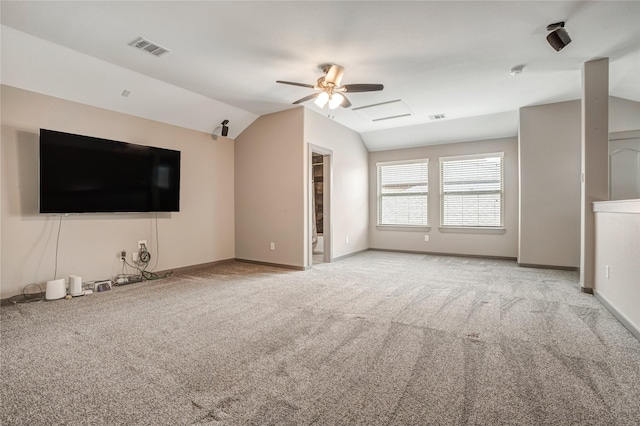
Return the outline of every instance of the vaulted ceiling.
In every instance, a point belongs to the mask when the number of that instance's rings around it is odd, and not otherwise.
[[[229,118],[230,137],[235,137],[258,116],[291,108],[292,102],[313,92],[308,88],[276,84],[276,79],[312,84],[322,75],[319,65],[332,62],[345,67],[343,83],[382,83],[384,91],[348,94],[353,107],[322,111],[310,101],[303,104],[361,133],[370,151],[516,135],[519,107],[576,99],[581,97],[581,70],[584,62],[601,57],[610,57],[610,95],[640,102],[640,2],[596,1],[466,1],[412,2],[314,1],[275,2],[271,1],[138,2],[134,1],[49,2],[1,1],[2,42],[2,83],[208,132]],[[557,52],[546,42],[547,24],[562,21],[573,42]],[[171,51],[158,57],[130,47],[131,42],[141,36]],[[520,65],[522,73],[512,76],[509,70]],[[384,107],[361,108],[379,103]],[[445,119],[429,118],[444,113]]]

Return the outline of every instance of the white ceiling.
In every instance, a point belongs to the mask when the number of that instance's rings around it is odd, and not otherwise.
[[[640,102],[640,2],[594,1],[516,1],[363,2],[359,1],[229,2],[121,2],[103,1],[71,2],[1,1],[2,40],[2,83],[208,132],[225,119],[230,119],[230,137],[235,137],[258,116],[291,108],[291,102],[310,94],[312,89],[276,84],[276,79],[313,84],[321,74],[319,64],[338,63],[346,68],[342,84],[381,83],[386,87],[380,92],[349,94],[353,107],[332,112],[335,120],[361,133],[370,151],[449,142],[457,142],[516,135],[519,107],[581,98],[581,65],[591,59],[610,57],[610,95]],[[352,108],[399,99],[413,113],[409,117],[375,121]],[[573,41],[558,53],[545,40],[547,24],[563,20]],[[158,58],[130,47],[128,43],[141,36],[172,51]],[[523,74],[511,77],[509,69],[523,64]],[[428,116],[444,113],[447,119],[434,122]],[[132,91],[128,99],[119,96],[123,89]],[[326,115],[310,101],[304,105]]]

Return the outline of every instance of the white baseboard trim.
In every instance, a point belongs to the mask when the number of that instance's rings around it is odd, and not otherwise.
[[[522,263],[518,263],[518,266],[521,267],[533,268],[546,269],[564,270],[573,271],[577,271],[578,267],[550,265],[532,264]]]
[[[282,264],[267,262],[236,258],[235,261],[240,262],[268,266],[292,270],[302,271],[310,269],[310,267],[297,266],[291,265]]]
[[[332,258],[331,261],[332,262],[348,258],[368,251],[371,249],[364,249],[362,250],[361,250],[346,254],[341,256],[335,257]]]
[[[153,271],[154,274],[161,275],[172,272],[174,273],[181,272],[185,272],[194,271],[211,267],[220,264],[232,262],[236,259],[230,258],[226,259],[198,264],[181,267],[166,270],[158,271]]]
[[[596,298],[606,309],[610,311],[619,322],[626,328],[640,341],[640,328],[636,327],[631,321],[608,301],[603,295],[599,294],[595,288],[593,293]]]
[[[471,254],[449,253],[438,252],[422,251],[402,250],[392,249],[370,248],[369,251],[394,252],[398,253],[419,254],[424,255],[443,256],[469,258],[489,259],[496,260],[505,260],[514,261],[518,260],[514,257],[504,256],[481,255]]]

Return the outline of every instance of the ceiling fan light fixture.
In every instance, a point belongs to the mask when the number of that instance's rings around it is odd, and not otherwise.
[[[341,93],[351,93],[381,91],[385,87],[381,84],[353,84],[341,85],[342,78],[344,71],[344,67],[333,64],[323,64],[321,67],[325,74],[317,79],[317,84],[314,85],[281,80],[276,80],[277,83],[310,88],[315,90],[316,92],[293,102],[294,106],[313,99],[316,105],[322,109],[328,104],[330,109],[335,109],[340,106],[347,109],[353,105],[348,98]]]
[[[328,103],[329,101],[329,108],[331,109],[335,109],[339,106],[341,105],[344,100],[344,96],[338,93],[333,93],[330,97]]]
[[[324,92],[320,93],[314,102],[319,108],[323,108],[326,105],[330,98],[328,93],[323,91]]]

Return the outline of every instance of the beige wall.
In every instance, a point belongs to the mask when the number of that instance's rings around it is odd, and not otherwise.
[[[101,109],[2,85],[2,126],[1,131],[2,169],[1,252],[2,258],[1,297],[6,298],[20,293],[24,286],[31,283],[40,283],[53,278],[54,270],[56,237],[60,216],[38,214],[38,151],[39,129],[44,128],[172,149],[181,150],[181,212],[158,214],[159,252],[157,271],[234,258],[234,182],[233,141],[225,138],[215,141],[207,134]],[[138,240],[146,239],[149,243],[154,266],[157,255],[154,214],[85,214],[62,217],[58,259],[58,277],[66,277],[70,274],[80,275],[85,280],[106,279],[120,272],[121,264],[115,255],[121,250],[134,251]],[[96,171],[104,173],[127,173],[114,166],[114,170]],[[60,164],[65,168],[73,165]]]
[[[368,198],[367,189],[367,151],[359,134],[317,113],[301,107],[260,117],[235,140],[235,162],[236,258],[304,268],[309,267],[308,244],[309,217],[308,200],[309,179],[308,166],[309,143],[332,152],[333,170],[332,200],[333,258],[368,248],[367,231]],[[275,243],[275,250],[270,249],[271,242]]]
[[[640,102],[633,101],[616,97],[609,97],[609,133],[640,130]]]
[[[304,267],[307,260],[304,252],[305,226],[305,153],[303,141],[303,108],[299,107],[282,112],[266,115],[259,118],[235,139],[235,178],[236,258],[299,267]],[[270,250],[270,242],[275,243],[275,250]]]
[[[332,220],[332,255],[336,258],[367,249],[369,245],[368,234],[369,204],[368,181],[368,152],[359,134],[324,116],[305,108],[304,124],[305,140],[308,144],[313,144],[332,151],[332,196],[331,200]]]
[[[511,257],[515,258],[517,254],[518,218],[518,146],[516,137],[471,142],[428,146],[417,148],[373,152],[369,154],[369,193],[370,201],[369,220],[370,248],[453,254]],[[439,229],[440,218],[439,203],[439,157],[487,153],[504,152],[505,207],[504,214],[504,233],[470,231],[446,232]],[[377,228],[377,191],[376,162],[429,158],[429,214],[430,231],[393,230]],[[429,234],[429,242],[424,241],[425,234]]]
[[[609,158],[609,200],[636,199],[640,199],[640,130],[635,131],[609,133],[609,142],[608,146]]]
[[[609,97],[609,199],[619,199],[640,198],[640,102],[632,101],[615,97]]]
[[[578,267],[580,263],[580,223],[581,129],[581,101],[573,101],[521,108],[520,113],[519,144],[520,168],[520,235],[518,261],[522,264],[568,267]]]

